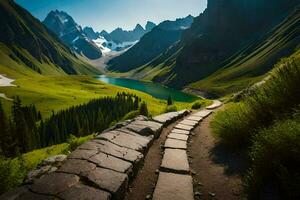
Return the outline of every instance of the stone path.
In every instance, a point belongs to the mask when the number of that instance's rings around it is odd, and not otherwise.
[[[190,112],[185,110],[178,112],[172,112],[158,116],[153,119],[149,119],[144,117],[138,117],[133,120],[118,124],[114,127],[102,133],[92,140],[80,146],[68,156],[67,160],[54,172],[45,174],[39,178],[34,178],[30,184],[25,185],[10,192],[3,194],[0,199],[52,199],[79,200],[110,199],[119,200],[123,199],[129,184],[134,178],[140,167],[143,163],[143,160],[154,140],[160,135],[162,128],[186,115]],[[183,162],[179,167],[172,170],[176,172],[188,173],[189,169],[186,158],[186,151],[177,150],[176,156],[179,155]],[[178,129],[182,134],[182,138],[176,133],[172,134],[170,140],[172,145],[172,139],[184,143],[186,149],[187,136],[183,130]],[[174,159],[174,151],[169,151],[165,168],[168,169],[173,167]],[[179,175],[178,180],[183,181],[182,184],[189,180],[183,175]],[[166,182],[168,179],[168,175],[166,175]]]
[[[164,146],[164,154],[160,169],[158,180],[153,194],[153,200],[194,200],[193,185],[193,180],[190,171],[190,167],[188,161],[187,150],[187,142],[191,133],[194,128],[198,126],[201,121],[212,113],[214,109],[222,105],[222,103],[218,101],[214,101],[213,105],[212,105],[201,111],[195,113],[187,117],[176,125],[175,127],[168,136]]]

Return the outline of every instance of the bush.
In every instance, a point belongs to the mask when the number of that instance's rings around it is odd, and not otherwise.
[[[270,126],[277,119],[282,119],[294,111],[293,110],[300,104],[300,80],[300,64],[289,60],[284,63],[282,63],[275,68],[270,76],[269,80],[262,86],[258,88],[250,94],[240,103],[233,106],[229,106],[226,110],[218,112],[212,123],[212,126],[215,132],[221,137],[223,142],[240,147],[247,147],[247,145],[251,144],[251,136],[255,134],[259,129]]]
[[[148,116],[149,115],[148,110],[147,104],[144,102],[142,102],[140,106],[139,111],[140,115]]]
[[[140,111],[136,110],[137,111],[132,111],[124,116],[122,120],[123,121],[131,119],[133,119],[138,116],[140,115]]]
[[[84,137],[79,137],[79,138],[73,135],[70,135],[69,140],[68,138],[69,150],[72,151],[73,151],[79,146],[85,142],[95,137],[93,136],[95,135],[92,135]]]
[[[177,107],[174,105],[170,105],[172,106],[167,106],[164,112],[165,113],[172,112],[176,112],[177,111]]]
[[[260,194],[264,193],[267,185],[272,184],[273,188],[280,197],[280,199],[300,199],[300,190],[299,192],[300,181],[300,116],[296,119],[286,120],[278,123],[270,128],[261,130],[254,138],[254,143],[250,155],[253,162],[247,177],[247,192],[249,195],[249,199],[258,199]]]
[[[196,101],[194,104],[193,102],[192,109],[194,109],[196,110],[202,108],[205,104],[205,102],[201,101]]]

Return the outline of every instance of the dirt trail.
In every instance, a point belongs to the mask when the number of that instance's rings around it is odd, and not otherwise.
[[[158,178],[158,174],[156,174],[156,170],[158,170],[160,166],[162,158],[163,151],[161,147],[162,147],[168,135],[176,124],[178,123],[178,121],[164,128],[159,138],[156,140],[154,142],[150,149],[145,158],[145,161],[143,166],[139,171],[136,177],[133,181],[130,186],[130,189],[125,198],[125,200],[141,200],[145,199],[148,195],[152,195]]]
[[[211,199],[230,200],[241,199],[241,179],[240,174],[245,169],[246,163],[245,163],[242,155],[234,154],[229,151],[218,143],[217,139],[213,136],[211,128],[209,126],[212,116],[207,118],[193,131],[194,133],[190,140],[188,148],[189,161],[193,176],[195,199]]]

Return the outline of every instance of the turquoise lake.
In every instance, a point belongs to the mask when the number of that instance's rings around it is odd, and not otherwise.
[[[104,75],[103,75],[95,77],[99,80],[102,81],[102,82],[127,88],[136,90],[147,93],[156,98],[166,100],[170,94],[174,101],[185,102],[192,102],[198,99],[198,97],[190,94],[188,94],[178,90],[166,87],[158,83],[147,82],[129,79],[108,77]]]

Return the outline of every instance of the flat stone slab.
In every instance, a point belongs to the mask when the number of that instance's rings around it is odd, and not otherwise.
[[[110,169],[120,172],[129,174],[130,173],[132,172],[132,167],[133,167],[131,163],[120,159],[104,153],[100,152],[100,153],[95,155],[88,159],[92,162],[95,163],[99,167]]]
[[[73,159],[69,159],[56,171],[61,172],[63,172],[73,174],[80,175],[84,173],[86,173],[95,169],[96,169],[96,165],[85,160]]]
[[[187,142],[185,141],[173,139],[168,138],[165,143],[164,148],[182,149],[186,150],[187,148]]]
[[[192,115],[204,118],[208,117],[212,112],[212,110],[205,110],[207,109],[200,111]]]
[[[160,172],[158,180],[153,196],[153,200],[194,200],[193,187],[192,177],[190,175],[186,175],[176,174],[170,173]]]
[[[199,124],[199,122],[186,119],[180,122],[180,124],[182,124],[195,127]]]
[[[181,140],[186,141],[188,140],[188,135],[181,134],[171,133],[166,137],[173,139]]]
[[[122,133],[115,131],[110,131],[112,132],[107,132],[100,135],[95,139],[105,140],[115,144],[119,146],[129,148],[140,152],[144,152],[147,147],[149,142],[146,142],[140,139],[140,137],[136,137],[128,134]]]
[[[31,187],[31,190],[36,193],[43,194],[52,195],[56,195],[67,190],[68,189],[79,182],[79,176],[73,175],[72,174],[60,173],[52,172],[54,173],[47,174],[41,177],[40,179],[36,179]]]
[[[136,163],[140,162],[143,158],[144,156],[140,152],[127,148],[116,145],[108,141],[102,140],[92,140],[92,141],[84,143],[83,145],[79,146],[79,149],[96,150],[99,152],[102,152],[116,157],[130,162],[132,163]]]
[[[183,130],[181,129],[176,129],[176,128],[172,130],[171,133],[175,133],[180,134],[189,135],[190,133],[190,131]]]
[[[175,126],[175,128],[184,130],[189,131],[193,130],[195,128],[192,126],[186,125],[179,123],[179,124]]]
[[[82,184],[78,184],[73,186],[66,191],[60,194],[59,193],[59,197],[65,200],[97,200],[95,199],[104,200],[110,200],[111,198],[111,194],[105,191],[87,186]]]
[[[188,120],[199,122],[198,123],[202,121],[203,119],[203,118],[198,116],[192,115],[186,118]]]
[[[100,188],[110,192],[112,194],[113,198],[118,200],[124,198],[126,191],[128,183],[128,177],[126,174],[117,172],[107,169],[100,168],[96,168],[96,169],[88,173],[86,176],[89,180],[95,184]]]
[[[161,170],[167,172],[177,173],[184,174],[188,174],[190,170],[186,150],[172,149],[165,149],[165,150],[161,166]]]
[[[128,134],[132,136],[135,136],[137,139],[138,137],[142,144],[143,143],[144,143],[148,145],[147,147],[150,147],[151,142],[154,140],[154,136],[153,135],[147,136],[143,136],[136,133],[125,128],[121,128],[121,129],[114,130],[120,133],[121,134]]]
[[[150,127],[154,134],[155,133],[162,129],[163,124],[161,123],[156,122],[152,121],[147,121],[138,120],[134,121],[130,124],[135,125],[141,125],[146,127]]]
[[[94,150],[93,150],[77,149],[71,153],[68,157],[68,158],[75,159],[83,159],[87,160],[88,159],[94,155],[98,153],[98,151]]]
[[[222,107],[222,102],[218,100],[214,100],[212,105],[211,105],[207,107],[206,108],[206,109],[211,110],[213,110],[220,107],[221,105]]]

